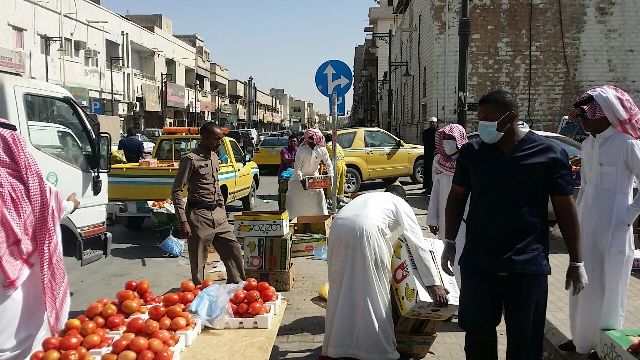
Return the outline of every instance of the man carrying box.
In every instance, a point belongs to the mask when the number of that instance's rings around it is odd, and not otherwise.
[[[392,247],[401,234],[405,238],[415,257],[415,263],[424,286],[433,294],[437,306],[446,306],[448,301],[446,291],[441,283],[437,268],[412,208],[405,200],[407,192],[399,185],[391,185],[385,193],[376,192],[361,195],[345,206],[333,221],[328,244],[328,258],[330,294],[328,299],[324,341],[322,353],[324,357],[336,358],[347,357],[363,360],[372,359],[399,359],[396,345],[390,292]]]

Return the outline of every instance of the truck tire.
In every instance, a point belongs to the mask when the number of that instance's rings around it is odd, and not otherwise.
[[[362,179],[360,175],[356,169],[350,167],[346,169],[345,180],[345,193],[354,193],[358,191],[362,183]]]
[[[249,194],[241,199],[244,212],[245,211],[250,211],[254,209],[255,208],[256,196],[256,186],[254,182],[252,182],[251,188]]]
[[[424,181],[424,159],[418,159],[414,164],[413,171],[411,177],[412,182],[415,184],[422,184]]]
[[[126,228],[131,231],[140,231],[144,223],[145,219],[145,217],[141,216],[130,216],[132,217],[127,217],[127,221],[125,225]]]

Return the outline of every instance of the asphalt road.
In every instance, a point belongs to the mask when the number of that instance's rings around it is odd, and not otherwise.
[[[114,298],[116,292],[123,288],[125,282],[130,279],[149,279],[152,291],[157,294],[162,294],[178,286],[181,281],[190,277],[189,261],[187,257],[172,258],[164,256],[162,251],[157,246],[161,240],[155,233],[151,220],[147,220],[141,231],[133,232],[118,224],[109,227],[109,231],[113,234],[113,243],[111,256],[82,267],[75,258],[65,258],[65,263],[69,275],[72,295],[71,300],[71,307],[72,315],[83,310],[92,302],[101,297]],[[258,198],[256,205],[257,210],[277,210],[277,178],[273,176],[262,176],[260,187],[257,193]],[[385,187],[381,181],[362,184],[362,191],[380,191]],[[228,205],[227,210],[232,220],[233,213],[241,211],[241,205],[238,201]],[[421,208],[425,206],[416,197],[414,207]],[[400,179],[405,184],[410,184],[410,179]],[[414,202],[409,198],[409,203]]]

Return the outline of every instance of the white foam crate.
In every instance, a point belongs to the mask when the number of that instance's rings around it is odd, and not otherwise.
[[[185,340],[181,335],[180,338],[177,344],[174,346],[170,348],[174,353],[174,355],[173,360],[180,360],[179,359],[179,354],[183,351],[184,351],[187,345],[186,346]],[[178,354],[178,358],[176,359],[176,354]]]
[[[271,327],[271,324],[275,315],[276,307],[275,301],[266,303],[268,305],[270,305],[270,310],[268,314],[262,315],[258,315],[252,318],[231,318],[223,316],[215,320],[213,324],[213,328],[218,330],[227,329],[237,329],[241,328],[250,329],[254,328],[267,329]]]
[[[180,336],[182,341],[182,339],[184,339],[186,347],[191,346],[196,337],[202,332],[202,322],[200,319],[196,319],[196,322],[193,329],[186,331],[177,331],[176,334]]]
[[[92,349],[88,351],[89,355],[95,357],[95,358],[99,358],[106,354],[111,352],[112,348],[112,346],[110,345],[102,348]],[[111,339],[111,344],[118,339],[121,336],[110,335],[110,334],[106,336]]]
[[[268,305],[270,305],[275,308],[274,313],[274,315],[277,315],[279,313],[282,301],[282,297],[281,293],[276,293],[277,297],[277,299],[273,301],[265,303]]]

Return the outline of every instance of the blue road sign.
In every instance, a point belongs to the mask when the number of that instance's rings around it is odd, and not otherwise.
[[[104,115],[104,99],[99,99],[91,98],[89,104],[90,113],[96,114],[99,115]]]
[[[347,97],[343,96],[342,97],[338,97],[337,104],[337,108],[338,116],[346,116],[346,98]],[[329,112],[332,116],[333,114],[333,110],[331,106],[331,98],[329,98]]]
[[[331,97],[334,92],[336,93],[338,97],[343,97],[348,92],[351,87],[353,80],[352,72],[348,65],[341,61],[337,60],[329,60],[321,65],[317,70],[315,78],[315,82],[318,89],[324,96]]]

